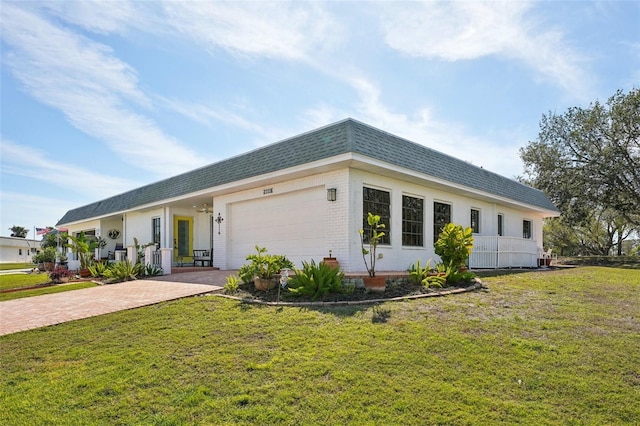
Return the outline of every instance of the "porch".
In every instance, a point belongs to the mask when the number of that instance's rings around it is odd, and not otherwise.
[[[171,274],[186,273],[197,272],[201,272],[216,271],[221,270],[217,267],[205,266],[195,266],[189,265],[181,266],[171,266]]]

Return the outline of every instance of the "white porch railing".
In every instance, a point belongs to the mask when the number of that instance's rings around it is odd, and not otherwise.
[[[172,255],[173,249],[167,248],[156,249],[154,246],[150,246],[145,249],[145,264],[147,265],[152,264],[154,267],[163,269],[163,275],[167,275],[171,274],[171,267]]]
[[[472,253],[469,259],[469,267],[480,269],[517,268],[522,267],[529,268],[538,267],[538,252],[537,241],[515,237],[487,236],[478,236],[474,235],[474,244]]]
[[[149,246],[145,248],[145,252],[144,257],[145,265],[150,265],[156,268],[162,268],[162,252],[154,246]]]

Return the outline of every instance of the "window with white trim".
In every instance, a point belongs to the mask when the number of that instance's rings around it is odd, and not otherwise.
[[[390,243],[390,235],[391,231],[390,224],[390,192],[367,187],[363,187],[363,228],[365,231],[365,236],[369,234],[370,229],[367,218],[369,212],[375,215],[379,215],[381,219],[380,222],[385,225],[384,231],[385,235],[380,239],[380,244],[389,245]]]
[[[403,195],[402,218],[402,242],[403,246],[411,246],[422,247],[424,244],[424,199]]]
[[[160,247],[161,241],[161,228],[160,217],[156,217],[152,218],[152,240],[155,245],[156,243],[156,247]]]
[[[523,238],[526,239],[531,239],[532,237],[532,222],[529,220],[523,220]]]
[[[472,232],[476,234],[480,232],[480,224],[479,226],[480,218],[480,211],[477,209],[471,209],[470,212],[470,227],[472,228]]]
[[[439,236],[443,229],[446,224],[451,223],[451,205],[446,203],[434,202],[434,211],[433,226],[434,234],[433,238],[434,244],[438,240]]]

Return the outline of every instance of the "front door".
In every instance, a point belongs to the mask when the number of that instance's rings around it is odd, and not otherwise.
[[[180,263],[185,263],[192,262],[193,244],[193,217],[174,216],[174,261]]]

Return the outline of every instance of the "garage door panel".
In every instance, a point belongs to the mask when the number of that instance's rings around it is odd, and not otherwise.
[[[298,266],[305,260],[322,255],[325,245],[324,237],[326,222],[326,198],[323,186],[310,189],[231,204],[229,262],[230,267],[237,268],[246,262],[245,259],[248,254],[255,252],[255,245],[267,248],[270,254],[284,254]]]

